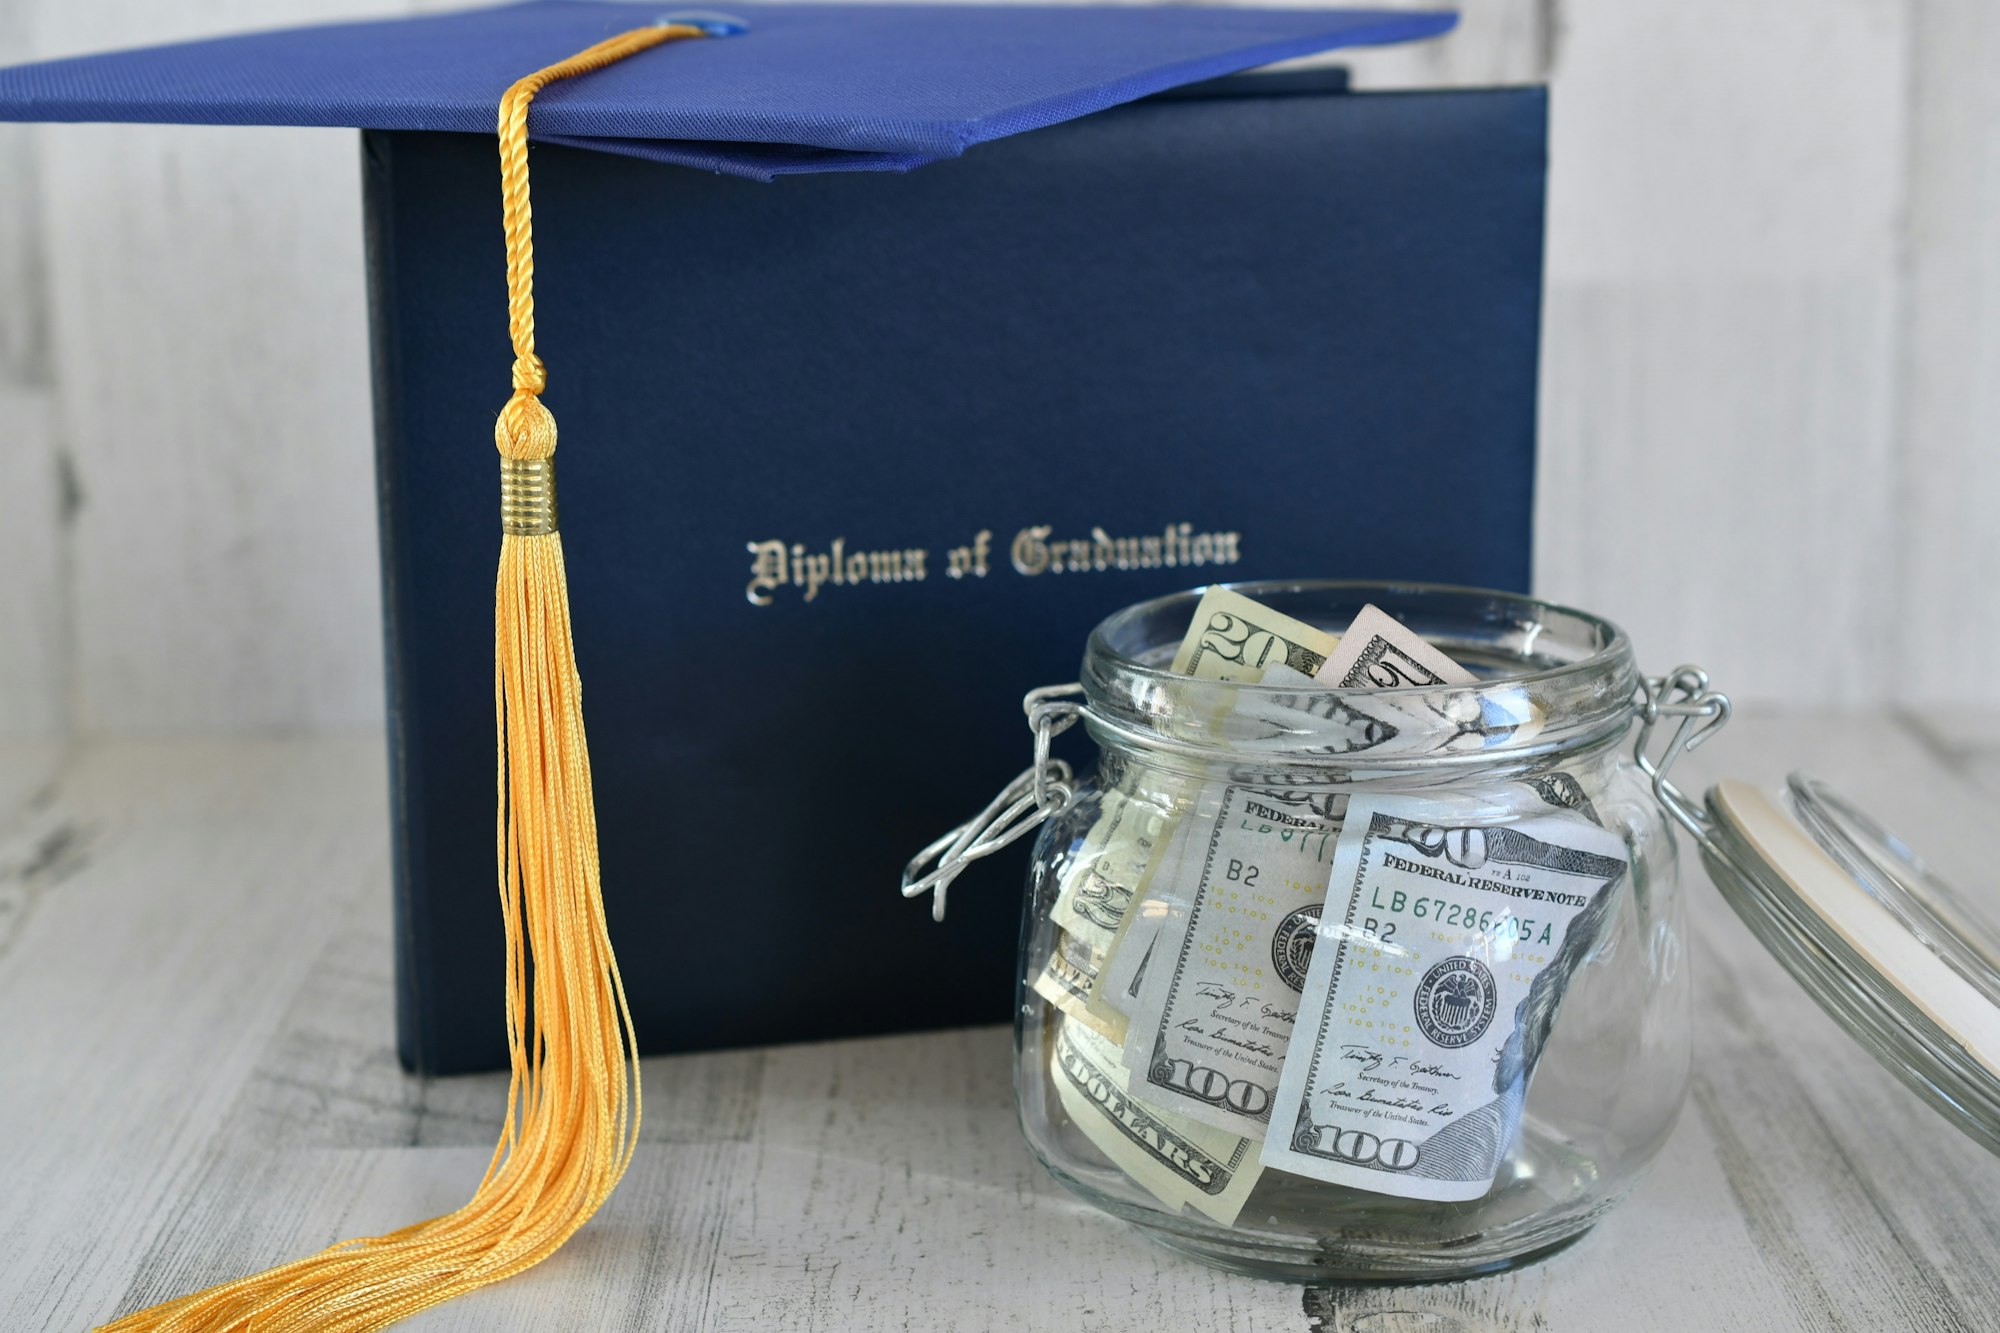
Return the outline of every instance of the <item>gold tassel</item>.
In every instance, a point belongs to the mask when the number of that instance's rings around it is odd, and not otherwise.
[[[103,1327],[116,1333],[364,1333],[532,1266],[556,1251],[607,1199],[633,1157],[640,1118],[640,1074],[631,1022],[602,907],[594,809],[553,484],[554,420],[539,398],[547,380],[535,351],[526,126],[529,102],[548,82],[596,69],[666,41],[705,35],[696,27],[663,24],[622,34],[517,82],[502,100],[499,120],[515,387],[495,430],[502,461],[502,541],[496,589],[495,705],[499,752],[497,847],[505,937],[506,1021],[512,1068],[505,1127],[473,1199],[458,1211],[381,1236],[346,1241],[300,1261],[125,1316]]]

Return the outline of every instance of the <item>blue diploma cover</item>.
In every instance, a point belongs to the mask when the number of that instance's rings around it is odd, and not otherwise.
[[[1240,78],[989,144],[907,175],[812,175],[767,184],[556,147],[535,157],[540,331],[561,431],[564,530],[596,776],[606,900],[642,1042],[658,1051],[1006,1020],[1018,942],[1020,856],[997,857],[964,877],[943,927],[895,892],[903,862],[936,831],[966,817],[1026,761],[1023,692],[1073,677],[1090,626],[1129,602],[1209,581],[1272,577],[1391,577],[1526,588],[1529,569],[1544,140],[1540,92],[1347,95],[1318,80]],[[497,1065],[503,1052],[493,1010],[491,701],[467,671],[490,650],[492,488],[480,459],[495,405],[500,257],[491,144],[483,138],[376,133],[366,152],[395,770],[402,1054],[414,1067],[442,1071]]]

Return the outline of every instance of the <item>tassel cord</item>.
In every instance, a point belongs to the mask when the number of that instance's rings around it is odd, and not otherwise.
[[[514,390],[496,422],[495,439],[503,460],[503,534],[495,588],[496,866],[505,937],[503,979],[510,1076],[500,1139],[471,1200],[457,1211],[379,1236],[344,1241],[310,1257],[126,1315],[102,1327],[105,1333],[373,1333],[425,1308],[529,1268],[553,1253],[602,1206],[635,1156],[642,1106],[636,1038],[602,903],[594,806],[564,567],[548,464],[556,444],[555,422],[540,400],[547,374],[535,350],[532,225],[528,179],[527,118],[533,98],[551,82],[595,70],[664,42],[705,35],[695,26],[659,25],[620,34],[520,80],[503,97],[498,117]]]

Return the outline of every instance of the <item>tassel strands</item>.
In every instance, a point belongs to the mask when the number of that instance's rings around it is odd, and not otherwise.
[[[532,1266],[555,1252],[609,1197],[635,1152],[641,1108],[636,1044],[602,904],[594,807],[553,482],[554,419],[539,399],[547,378],[534,346],[533,263],[527,156],[527,111],[535,95],[550,82],[593,70],[667,41],[705,35],[696,26],[660,25],[621,34],[523,79],[507,91],[499,116],[514,391],[495,426],[502,471],[502,538],[495,601],[495,702],[498,761],[497,861],[505,934],[505,1019],[512,1066],[505,1126],[491,1162],[469,1203],[452,1213],[384,1235],[342,1242],[306,1259],[130,1314],[102,1327],[110,1333],[365,1333]]]

